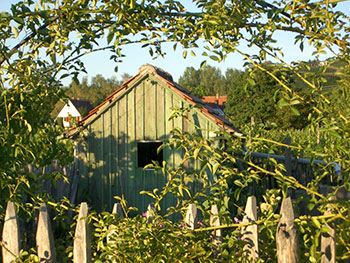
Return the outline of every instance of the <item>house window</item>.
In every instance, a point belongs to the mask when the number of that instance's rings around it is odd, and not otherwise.
[[[142,141],[137,143],[138,163],[138,167],[142,167],[142,168],[147,165],[152,163],[152,161],[158,161],[159,164],[162,164],[163,160],[163,150],[161,150],[158,155],[157,153],[157,149],[162,145],[162,142],[158,141]]]

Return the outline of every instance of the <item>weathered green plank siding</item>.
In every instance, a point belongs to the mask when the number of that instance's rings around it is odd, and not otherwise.
[[[109,182],[110,183],[109,187],[109,191],[110,195],[108,198],[111,199],[110,197],[115,195],[116,181],[117,166],[116,157],[116,149],[117,145],[116,138],[116,115],[115,106],[111,106],[109,109],[110,125],[110,129],[109,127],[110,133],[110,154],[109,159],[110,165]],[[109,200],[109,205],[113,205],[114,201],[113,200]]]
[[[165,88],[160,85],[156,82],[155,83],[155,87],[156,109],[156,138],[159,140],[164,140],[166,137],[165,128],[166,130],[166,123],[167,117],[166,119],[165,102]],[[167,179],[159,170],[156,175],[157,177],[157,186],[158,190],[160,185],[165,185]],[[161,207],[165,208],[167,204],[166,200],[162,200],[161,204],[160,202]],[[163,153],[163,157],[165,161],[166,159],[164,158],[165,154],[166,153]],[[168,203],[168,205],[170,201],[169,199]]]
[[[156,131],[157,127],[157,109],[158,103],[156,95],[156,88],[155,81],[149,79],[144,82],[145,83],[144,88],[144,99],[145,103],[144,107],[145,111],[144,120],[145,140],[157,140],[157,135]],[[158,180],[158,176],[154,170],[143,170],[142,177],[142,189],[147,191],[151,191],[155,188],[159,188]],[[143,199],[143,211],[146,211],[148,204],[153,201],[150,197],[145,195],[142,199]]]
[[[134,107],[135,99],[135,90],[131,90],[130,92],[126,94],[125,98],[126,104],[125,106],[127,110],[126,118],[127,132],[127,136],[126,153],[127,163],[126,172],[127,178],[126,178],[128,190],[128,197],[129,197],[128,201],[130,206],[136,206],[135,181],[135,173],[134,173],[136,165],[135,150],[136,141],[135,138],[135,111]]]
[[[144,114],[145,116],[144,109],[144,104],[145,106],[144,97],[144,82],[142,82],[134,88],[135,96],[135,152],[135,157],[134,155],[135,163],[134,173],[135,175],[135,189],[134,191],[137,196],[138,197],[138,193],[143,190],[143,183],[142,181],[143,177],[143,173],[142,169],[137,167],[137,141],[144,140]],[[143,206],[141,198],[136,198],[135,197],[135,202],[134,206],[138,207],[141,210],[143,210]]]
[[[103,187],[102,180],[101,165],[102,167],[102,153],[101,155],[102,147],[101,141],[102,137],[103,123],[103,118],[97,118],[94,122],[91,128],[91,146],[93,153],[90,157],[91,157],[91,172],[90,193],[92,193],[90,197],[94,206],[101,207],[103,196],[101,189]]]
[[[167,117],[166,115],[165,104],[165,91],[164,87],[163,87],[157,83],[156,84],[156,89],[155,94],[157,103],[156,108],[156,129],[157,139],[162,140],[166,138],[166,133],[165,133]]]
[[[119,153],[119,149],[120,147],[118,139],[119,133],[119,101],[117,101],[113,107],[114,108],[113,111],[115,114],[115,120],[116,118],[115,126],[115,130],[114,137],[116,142],[115,147],[115,156],[116,154],[115,162],[115,166],[116,168],[114,182],[115,182],[114,191],[114,195],[120,195],[122,190],[122,185],[121,180],[119,160],[120,158]]]
[[[103,184],[101,188],[103,193],[103,199],[101,200],[103,209],[104,207],[108,208],[110,206],[110,202],[109,198],[110,194],[109,188],[110,188],[109,176],[110,170],[110,115],[109,110],[104,114],[102,116],[103,126],[101,142],[102,140],[102,156],[101,165],[102,165],[101,169],[102,175],[101,174],[102,184]]]
[[[87,127],[89,133],[86,143],[87,154],[86,158],[88,162],[82,170],[88,179],[88,194],[84,197],[90,200],[95,209],[110,209],[114,201],[113,196],[122,194],[127,199],[129,206],[139,207],[139,212],[144,212],[152,199],[145,195],[140,196],[139,192],[145,190],[151,190],[162,187],[168,178],[153,170],[144,170],[138,167],[137,152],[137,142],[147,140],[161,140],[169,138],[171,130],[175,127],[191,132],[196,130],[192,122],[205,129],[202,134],[206,137],[210,136],[208,131],[217,125],[200,112],[194,110],[188,114],[189,122],[181,118],[168,121],[171,112],[170,108],[188,106],[188,102],[175,93],[167,86],[151,76],[140,81],[126,91],[92,122]],[[183,153],[166,148],[163,151],[163,158],[169,167],[176,166],[181,160]],[[161,204],[165,207],[175,202],[174,197],[170,197]],[[199,163],[189,162],[188,167],[199,166]]]
[[[152,84],[152,81],[148,80],[147,80],[143,83],[145,83],[144,90],[144,99],[145,103],[144,107],[145,111],[144,120],[145,140],[155,140],[156,138],[156,121],[157,123],[156,114],[156,90],[155,85]]]
[[[124,195],[124,196],[128,201],[129,199],[129,191],[127,183],[127,170],[126,172],[127,166],[127,158],[126,154],[127,148],[127,127],[126,123],[127,121],[126,116],[126,112],[125,105],[126,107],[125,97],[123,96],[118,102],[118,133],[117,137],[118,145],[118,168],[120,187],[120,195]]]
[[[170,133],[174,126],[174,120],[168,120],[171,114],[173,106],[173,93],[169,91],[171,90],[165,89],[164,90],[164,96],[165,118],[164,123],[165,121],[165,137],[168,138],[170,137]],[[168,148],[164,148],[164,159],[165,159],[171,168],[174,164],[174,158],[172,150]]]

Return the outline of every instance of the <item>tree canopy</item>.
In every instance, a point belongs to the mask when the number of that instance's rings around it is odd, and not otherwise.
[[[192,67],[187,67],[184,72],[182,76],[180,76],[179,80],[179,84],[188,89],[192,93],[200,98],[204,96],[219,94],[226,94],[224,83],[224,79],[221,73],[220,69],[207,65],[202,68],[197,70]]]
[[[81,80],[79,84],[74,81],[70,84],[66,91],[66,95],[71,98],[77,98],[89,101],[92,106],[96,107],[105,100],[105,98],[118,89],[124,81],[130,78],[131,76],[125,73],[122,77],[121,81],[117,80],[116,77],[104,78],[101,74],[95,75],[97,76],[92,77],[90,83],[89,82],[87,77],[83,77],[82,82]]]
[[[241,55],[250,63],[272,77],[283,88],[280,106],[293,108],[304,100],[288,86],[288,81],[279,78],[272,72],[262,67],[260,63],[269,56],[283,63],[282,50],[278,45],[276,33],[282,31],[294,34],[296,45],[302,50],[305,44],[315,48],[315,56],[328,50],[344,61],[345,66],[349,68],[349,17],[336,9],[338,1],[328,2],[320,1],[306,4],[293,1],[283,1],[273,4],[263,1],[210,1],[194,0],[195,11],[189,11],[178,1],[169,1],[163,2],[152,0],[139,2],[134,0],[116,1],[81,0],[41,1],[25,0],[12,5],[10,12],[1,12],[0,17],[0,39],[1,127],[2,140],[1,153],[7,161],[1,163],[1,171],[4,176],[9,173],[10,167],[18,169],[35,158],[35,154],[28,148],[31,134],[39,133],[43,128],[42,122],[48,119],[47,101],[60,97],[60,80],[71,75],[75,80],[79,73],[85,71],[84,65],[80,58],[92,52],[108,49],[111,53],[111,59],[118,63],[123,56],[123,46],[135,43],[143,43],[143,48],[148,48],[150,53],[155,56],[163,55],[162,42],[174,42],[174,48],[179,45],[185,49],[184,58],[188,52],[198,53],[199,41],[204,41],[206,50],[201,54],[209,59],[221,62],[231,51]],[[286,65],[292,71],[307,85],[313,90],[314,94],[311,99],[316,105],[308,119],[325,122],[323,114],[328,103],[321,103],[324,97],[318,90],[323,86],[318,78],[309,79],[303,64]],[[259,53],[246,54],[238,49],[240,42],[259,48]],[[207,67],[216,76],[215,68]]]
[[[59,138],[60,128],[48,123],[50,110],[47,105],[62,97],[61,80],[70,76],[76,80],[79,74],[86,71],[81,58],[86,55],[103,50],[110,51],[110,58],[118,64],[124,56],[122,47],[140,42],[154,57],[163,55],[162,43],[170,42],[184,49],[183,56],[199,54],[208,59],[221,62],[232,52],[240,54],[253,69],[250,73],[251,84],[246,87],[257,108],[261,106],[256,93],[263,93],[269,86],[280,87],[276,96],[278,107],[299,115],[298,105],[310,105],[310,110],[306,113],[311,133],[315,138],[318,128],[322,130],[326,143],[315,151],[311,142],[293,146],[302,156],[305,152],[315,158],[322,157],[324,161],[337,163],[341,166],[342,180],[337,182],[340,187],[350,190],[349,164],[350,154],[348,138],[350,138],[348,105],[335,107],[339,96],[348,98],[348,76],[342,78],[344,84],[330,100],[323,91],[324,81],[319,75],[337,61],[342,61],[344,68],[340,74],[348,75],[350,67],[350,20],[347,14],[336,9],[343,1],[333,0],[306,1],[286,0],[271,3],[263,0],[214,1],[194,0],[195,10],[187,10],[180,1],[134,0],[109,1],[105,0],[22,0],[11,6],[11,12],[0,12],[0,193],[1,204],[8,200],[15,200],[21,205],[25,196],[31,196],[34,201],[40,202],[45,198],[34,193],[41,179],[26,169],[27,164],[43,166],[58,158],[63,164],[72,160],[72,144],[70,140]],[[306,44],[314,48],[314,56],[327,52],[335,57],[316,72],[311,72],[307,64],[301,62],[285,63],[283,59],[283,48],[278,40],[278,31],[293,34],[296,48],[302,50]],[[286,72],[290,72],[309,88],[310,92],[305,95],[292,88]],[[349,226],[348,206],[339,202],[335,207],[337,219],[342,220],[344,227]],[[296,187],[291,178],[284,176],[279,171],[273,174],[279,180],[281,188],[286,195],[286,189]],[[328,200],[319,194],[317,181],[301,189],[312,194],[312,199]],[[206,82],[216,84],[218,73],[214,67],[205,68],[203,64]],[[271,58],[282,64],[279,71],[264,66],[263,62]],[[348,261],[348,234],[343,232],[339,242],[343,244],[344,254]],[[195,78],[196,72],[191,68],[187,83],[200,85]],[[239,50],[240,43],[255,48],[248,54]],[[252,140],[260,144],[267,141],[257,137]],[[198,48],[202,42],[205,46],[205,52]],[[195,152],[197,156],[203,153],[199,147]],[[247,176],[250,181],[256,178],[255,174]],[[265,85],[256,85],[259,78]],[[248,181],[236,181],[238,186]],[[310,254],[310,261],[315,262],[315,258]],[[271,176],[273,172],[262,170]],[[223,165],[230,159],[225,157]],[[232,78],[232,72],[226,75]],[[317,232],[317,241],[321,232]]]

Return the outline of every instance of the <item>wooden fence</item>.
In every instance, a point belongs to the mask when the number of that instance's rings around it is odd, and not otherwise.
[[[245,158],[245,162],[239,164],[239,168],[242,170],[246,170],[250,165],[245,163],[248,161],[252,162],[252,163],[269,171],[274,171],[275,169],[275,162],[282,163],[286,169],[285,174],[293,177],[301,184],[305,186],[317,177],[316,176],[327,172],[327,176],[322,179],[321,183],[325,185],[337,185],[338,181],[342,177],[340,167],[337,163],[327,163],[322,160],[316,160],[305,158],[297,158],[292,155],[291,148],[286,147],[283,155],[270,154],[250,151],[243,145],[244,151],[240,155],[241,158]],[[262,185],[264,189],[269,189],[276,188],[277,183],[271,175],[261,173],[262,181]],[[284,141],[285,145],[291,145],[291,138],[287,136]],[[274,160],[271,164],[267,161]],[[252,192],[254,193],[254,188]]]
[[[280,212],[280,217],[277,226],[276,236],[277,258],[279,263],[298,263],[300,257],[299,253],[298,230],[294,222],[295,217],[291,199],[292,198],[288,197],[283,199]],[[3,229],[2,242],[1,241],[3,263],[9,263],[16,259],[19,255],[20,249],[20,242],[19,227],[14,202],[8,202]],[[244,250],[247,257],[254,261],[259,258],[259,250],[257,216],[257,206],[255,196],[250,196],[247,201],[243,221],[238,227],[241,227],[242,240],[247,241]],[[88,208],[87,203],[81,203],[75,231],[75,235],[73,243],[73,262],[78,263],[86,263],[91,262],[91,239],[90,226],[87,219],[88,213]],[[53,263],[56,262],[55,247],[54,240],[47,208],[44,203],[40,207],[36,237],[37,250],[39,262]],[[321,237],[321,241],[322,263],[331,263],[336,262],[335,253],[335,231],[334,226],[327,225],[330,231]],[[214,251],[214,255],[220,253],[219,246],[222,241],[222,229],[226,226],[221,226],[217,206],[213,205],[211,209],[210,223],[212,228],[211,233],[213,242],[217,245],[217,251]],[[188,207],[185,219],[186,226],[191,230],[196,231],[197,223],[197,210],[196,205],[192,204]],[[122,216],[120,204],[115,204],[112,213]],[[150,217],[154,214],[154,209],[149,205],[146,216]],[[107,242],[110,242],[108,235]]]

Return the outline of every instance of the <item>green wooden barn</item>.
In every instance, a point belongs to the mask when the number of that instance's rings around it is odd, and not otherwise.
[[[230,122],[226,120],[214,109],[204,103],[178,84],[174,82],[170,74],[160,69],[150,65],[144,65],[139,70],[138,74],[127,81],[101,104],[90,112],[79,124],[79,128],[82,132],[84,138],[79,155],[80,160],[78,197],[78,201],[89,201],[96,210],[110,209],[115,201],[114,196],[124,196],[130,206],[137,207],[139,212],[145,211],[151,199],[147,196],[138,194],[143,190],[151,190],[162,187],[167,179],[161,174],[153,170],[144,170],[143,167],[155,159],[159,161],[167,161],[169,165],[176,165],[181,159],[182,154],[166,148],[157,156],[156,150],[165,138],[169,138],[170,132],[175,126],[185,131],[194,131],[194,126],[184,119],[179,118],[168,121],[173,108],[179,108],[191,105],[201,105],[201,108],[194,108],[188,116],[199,126],[205,129],[203,136],[207,137],[212,135],[211,131],[222,129],[227,129],[231,131],[235,131]]]

